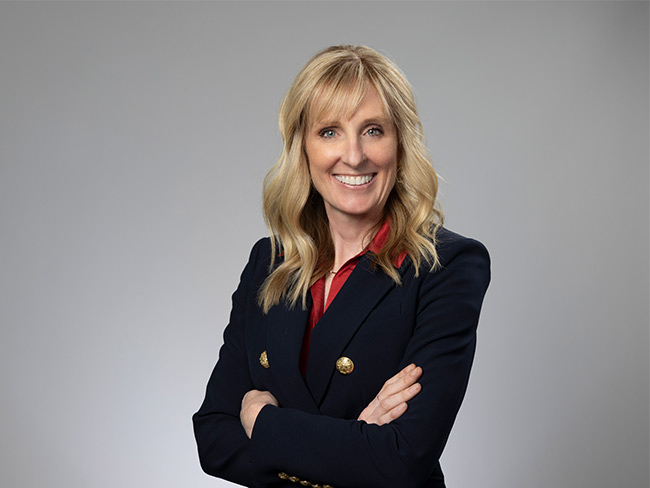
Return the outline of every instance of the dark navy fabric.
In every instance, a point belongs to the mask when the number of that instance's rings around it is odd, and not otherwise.
[[[299,369],[299,357],[309,311],[278,304],[265,316],[257,304],[258,290],[269,272],[270,244],[268,237],[256,242],[233,298],[233,306],[218,361],[208,383],[205,401],[193,418],[201,465],[207,473],[250,487],[294,487],[302,485],[278,477],[280,472],[314,483],[338,488],[389,487],[445,488],[444,479],[438,462],[466,390],[475,349],[477,327],[481,305],[490,279],[489,253],[481,243],[440,228],[436,238],[441,267],[432,271],[422,266],[418,273],[408,257],[400,267],[401,286],[371,264],[369,254],[363,257],[313,331],[308,366],[304,380]],[[380,427],[355,420],[380,390],[384,382],[411,362],[423,368],[421,392],[411,401],[404,416]],[[280,408],[268,405],[259,414],[250,441],[240,424],[239,413],[243,395],[251,389],[268,390],[279,400]],[[344,376],[336,370],[335,362],[342,355],[354,361],[354,372]],[[258,357],[266,350],[270,367],[261,367]]]

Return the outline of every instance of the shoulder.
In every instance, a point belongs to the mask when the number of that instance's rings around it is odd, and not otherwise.
[[[271,250],[271,243],[270,238],[266,237],[258,240],[253,246],[250,251],[248,260],[240,276],[240,285],[249,286],[255,282],[259,288],[259,283],[266,278],[270,264]]]
[[[477,259],[484,261],[489,265],[490,259],[487,248],[479,241],[475,239],[463,236],[444,227],[440,227],[436,233],[435,240],[435,244],[440,263],[443,268],[457,257],[464,254],[475,255]]]
[[[485,246],[478,240],[466,237],[441,227],[436,233],[435,244],[440,264],[432,268],[426,264],[421,266],[417,277],[412,277],[418,282],[419,309],[423,309],[436,303],[436,307],[450,307],[458,320],[467,313],[476,318],[491,279],[490,260],[489,254]]]
[[[271,257],[271,241],[269,237],[262,237],[253,246],[250,252],[247,267],[253,270],[268,269]]]
[[[267,237],[260,239],[252,246],[247,263],[241,273],[239,284],[233,296],[233,304],[242,308],[249,305],[255,308],[257,294],[262,284],[267,277],[270,263],[271,240]]]
[[[262,237],[256,241],[252,248],[251,253],[251,257],[256,257],[260,255],[267,254],[270,256],[271,244],[271,239],[268,237]]]
[[[439,265],[432,267],[425,263],[420,266],[419,273],[420,279],[434,287],[438,286],[442,283],[456,283],[459,288],[476,288],[477,292],[485,291],[491,279],[490,258],[487,248],[478,240],[461,235],[441,226],[437,231],[435,237],[435,245],[438,255]]]

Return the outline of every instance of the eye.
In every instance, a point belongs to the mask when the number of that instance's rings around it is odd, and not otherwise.
[[[319,132],[319,136],[323,138],[328,139],[333,138],[336,134],[336,132],[332,129],[324,129]]]
[[[367,134],[370,136],[379,136],[383,134],[384,133],[382,129],[379,127],[372,127],[368,129]]]

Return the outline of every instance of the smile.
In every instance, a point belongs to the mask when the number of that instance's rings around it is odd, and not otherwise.
[[[368,183],[374,178],[375,174],[368,175],[359,176],[337,175],[333,175],[338,181],[347,185],[354,186],[360,186]]]

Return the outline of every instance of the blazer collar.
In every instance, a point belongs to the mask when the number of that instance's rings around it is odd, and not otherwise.
[[[304,380],[299,369],[299,360],[305,329],[309,319],[312,295],[308,294],[307,310],[303,310],[300,306],[290,309],[284,304],[272,307],[269,311],[267,319],[268,328],[267,344],[270,369],[282,391],[283,398],[278,398],[281,404],[294,407],[309,413],[317,414],[332,377],[336,371],[335,363],[366,318],[387,293],[395,286],[395,282],[379,268],[372,269],[370,255],[365,253],[312,332],[306,376]],[[399,270],[401,276],[412,263],[407,256]]]
[[[305,381],[315,402],[320,405],[336,369],[334,365],[360,326],[376,306],[396,284],[391,278],[378,268],[372,269],[370,256],[365,253],[312,332]],[[410,260],[406,258],[399,270],[402,275],[407,268]]]

